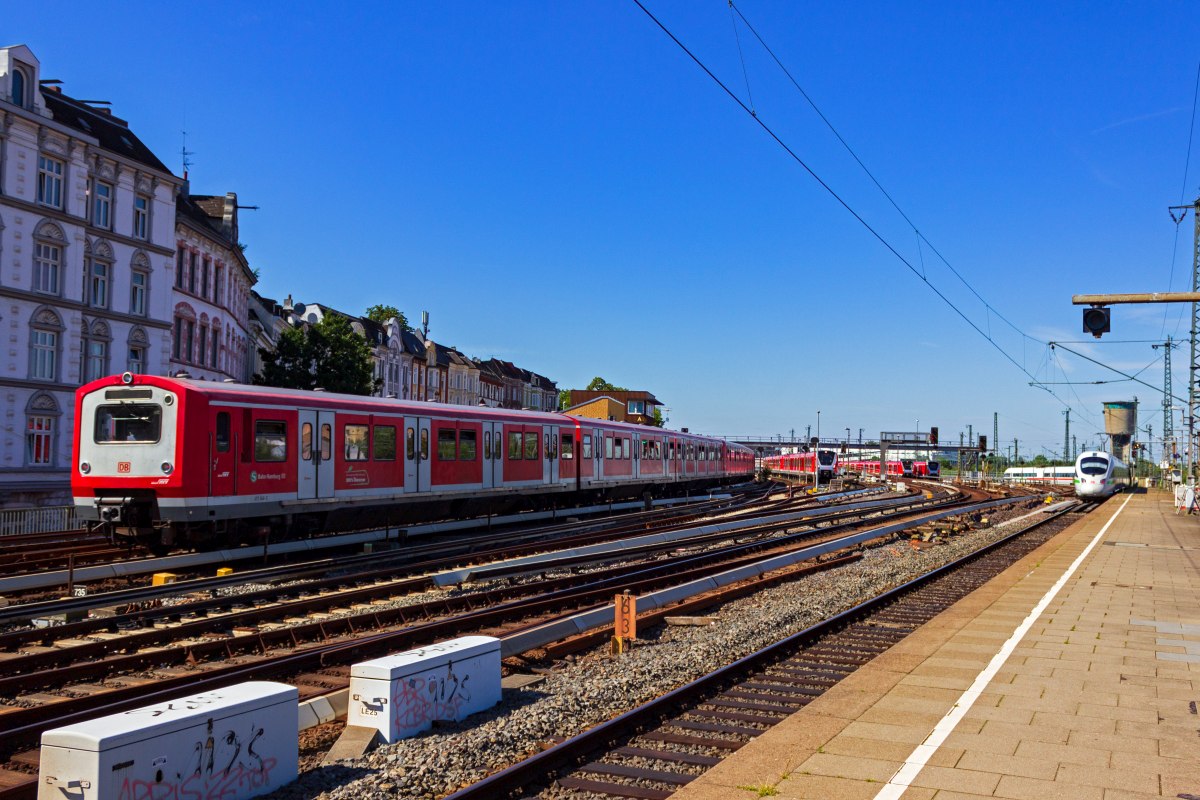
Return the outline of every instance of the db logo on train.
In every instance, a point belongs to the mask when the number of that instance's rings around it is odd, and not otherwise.
[[[119,461],[117,465],[117,472],[120,474],[127,474],[131,473],[131,462],[125,461]]]

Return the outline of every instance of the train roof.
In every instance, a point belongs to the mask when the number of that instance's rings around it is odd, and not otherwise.
[[[274,387],[263,385],[219,382],[188,378],[134,375],[130,385],[144,384],[205,395],[209,400],[233,402],[280,402],[300,406],[318,408],[332,405],[382,413],[405,413],[413,416],[453,414],[470,419],[491,420],[501,419],[526,423],[552,424],[575,423],[591,427],[639,432],[650,435],[663,434],[721,441],[719,437],[677,431],[624,422],[574,417],[557,412],[460,405],[338,393]],[[77,391],[81,396],[103,388],[126,385],[121,376],[109,376],[81,386]],[[748,449],[730,442],[729,447],[737,449]]]

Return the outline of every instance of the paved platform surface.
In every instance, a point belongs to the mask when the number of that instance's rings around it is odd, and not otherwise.
[[[995,797],[1037,800],[1136,800],[1162,797],[1200,799],[1200,518],[1175,515],[1169,494],[1150,492],[1115,497],[804,708],[674,795],[672,800],[725,800],[765,796],[819,800],[904,798],[908,800],[972,800]]]

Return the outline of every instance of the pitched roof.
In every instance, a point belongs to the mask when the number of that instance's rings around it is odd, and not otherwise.
[[[55,122],[62,124],[96,139],[103,148],[167,174],[172,173],[129,128],[126,122],[112,115],[106,110],[101,110],[80,102],[54,89],[42,89],[42,97]]]
[[[627,402],[631,400],[641,400],[656,405],[662,405],[661,401],[657,400],[652,393],[638,390],[626,391],[570,389],[571,401],[576,404],[584,403],[602,396],[607,396],[622,402]]]

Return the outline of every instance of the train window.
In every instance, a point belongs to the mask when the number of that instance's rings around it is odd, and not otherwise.
[[[415,431],[413,427],[408,427],[406,433],[406,459],[412,461],[415,457]]]
[[[159,441],[161,432],[161,407],[153,404],[123,402],[119,404],[102,405],[97,408],[95,416],[94,441],[98,443],[130,442],[145,443],[154,443]]]
[[[557,457],[559,449],[559,435],[555,433],[552,438],[552,448],[550,452],[550,457],[553,458]]]
[[[429,436],[429,431],[426,427],[420,430],[420,456],[421,460],[428,460],[430,455]]]
[[[511,460],[520,460],[522,457],[522,434],[519,432],[513,432],[508,434],[508,458]]]
[[[491,438],[491,431],[484,431],[484,459],[489,461],[492,457]]]
[[[604,457],[608,459],[613,458],[614,447],[613,442],[613,437],[606,436],[604,439],[605,443]]]
[[[472,430],[464,430],[459,432],[459,460],[468,461],[475,461],[477,453],[477,432]]]
[[[544,441],[543,452],[547,458],[553,458],[553,453],[550,444],[550,434],[546,433],[544,436]]]
[[[344,457],[346,461],[366,461],[369,457],[368,425],[346,424],[344,428]]]
[[[538,438],[536,432],[526,432],[524,435],[524,458],[528,460],[536,460],[539,458],[538,447]]]
[[[301,444],[302,452],[301,456],[304,461],[312,461],[313,441],[313,425],[309,422],[304,422],[301,428]]]
[[[498,461],[503,458],[501,434],[500,432],[496,432],[493,444],[493,458]]]
[[[562,443],[561,458],[565,460],[570,460],[574,458],[574,439],[573,434],[562,434]]]
[[[396,428],[392,426],[375,426],[373,430],[373,447],[374,459],[378,461],[394,461],[396,457]]]
[[[281,462],[286,461],[287,455],[286,421],[258,420],[255,423],[255,460],[261,462]]]
[[[457,454],[456,432],[451,429],[440,429],[438,432],[438,445],[437,450],[439,461],[451,461],[456,460]]]
[[[228,452],[230,448],[230,414],[227,412],[218,412],[216,420],[215,445],[218,452]]]
[[[592,437],[589,435],[582,435],[582,459],[590,459],[592,456]]]

